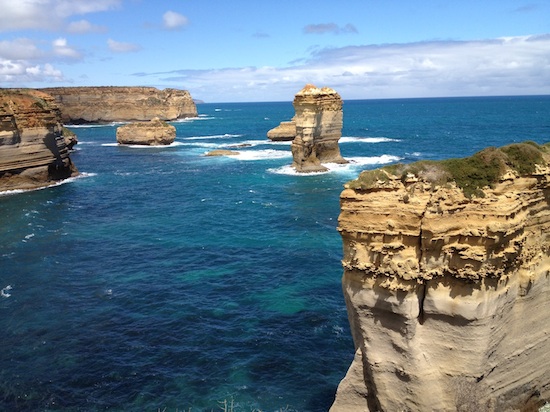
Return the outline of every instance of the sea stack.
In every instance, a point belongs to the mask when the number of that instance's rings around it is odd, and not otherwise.
[[[30,89],[0,89],[0,190],[32,189],[47,186],[57,181],[77,175],[78,171],[71,161],[61,122],[61,112],[51,96],[43,92]],[[68,140],[76,141],[75,137]]]
[[[169,89],[160,90],[153,87],[118,87],[107,86],[103,87],[62,87],[41,89],[54,97],[61,110],[63,122],[75,124],[86,123],[101,123],[147,121],[157,118],[168,121],[197,116],[196,106],[189,92],[185,90]]]
[[[343,122],[342,99],[336,91],[328,87],[318,88],[314,85],[308,84],[299,92],[295,96],[293,103],[295,115],[291,121],[280,122],[280,125],[268,131],[267,136],[274,141],[292,141],[291,147],[293,156],[293,166],[297,172],[303,173],[328,171],[321,163],[348,163],[341,155],[338,143],[341,136]]]
[[[174,126],[162,121],[158,118],[155,118],[148,122],[136,122],[118,127],[116,131],[116,139],[119,144],[134,145],[145,145],[149,146],[168,145],[174,142],[176,135],[176,130]]]
[[[342,194],[338,229],[343,239],[343,287],[356,353],[348,372],[339,386],[331,412],[398,411],[534,411],[550,399],[550,324],[548,317],[550,284],[550,147],[527,142],[497,149],[489,148],[470,158],[392,166],[362,173],[357,180],[348,183]]]

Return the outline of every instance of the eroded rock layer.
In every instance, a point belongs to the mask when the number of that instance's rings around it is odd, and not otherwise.
[[[0,190],[31,189],[48,185],[55,181],[67,178],[78,173],[70,158],[63,132],[60,112],[52,97],[45,93],[34,90],[2,89],[0,93]]]
[[[175,127],[157,118],[155,118],[148,122],[136,122],[118,127],[116,131],[116,139],[119,144],[138,145],[168,145],[174,142],[176,135],[176,131]]]
[[[328,170],[321,163],[348,163],[340,154],[338,143],[340,138],[343,124],[342,99],[336,91],[328,87],[318,88],[312,85],[306,85],[301,91],[296,94],[293,104],[295,109],[296,137],[292,142],[293,166],[298,172],[314,172]]]
[[[162,120],[173,120],[197,116],[196,106],[189,92],[184,90],[170,89],[159,90],[152,87],[60,87],[40,89],[53,96],[61,109],[63,122],[76,124],[81,123],[104,123],[117,122],[148,121],[157,117]]]
[[[339,387],[331,412],[384,411],[536,411],[550,396],[550,323],[547,316],[550,299],[550,179],[549,157],[546,147],[539,147],[540,155],[534,167],[514,169],[513,150],[496,153],[502,161],[498,178],[472,195],[463,189],[475,183],[463,180],[458,185],[443,171],[431,165],[397,174],[398,168],[372,172],[349,184],[342,193],[339,228],[343,241],[343,287],[356,353],[349,371]]]
[[[328,87],[318,88],[313,85],[308,84],[299,92],[295,96],[293,103],[295,110],[295,115],[291,121],[284,121],[278,126],[268,131],[267,137],[274,141],[292,141],[293,167],[299,172],[303,173],[324,171],[329,170],[321,163],[348,163],[340,154],[338,142],[340,138],[343,124],[342,99],[336,91]]]

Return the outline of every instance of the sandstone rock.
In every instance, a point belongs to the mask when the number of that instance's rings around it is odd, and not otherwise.
[[[174,142],[176,135],[176,131],[175,127],[157,118],[155,118],[148,122],[136,122],[118,127],[116,131],[116,139],[119,144],[138,145],[168,145]]]
[[[152,87],[60,87],[40,89],[53,96],[60,107],[62,114],[62,122],[67,123],[98,123],[148,121],[156,117],[168,121],[184,118],[197,116],[196,106],[189,92],[184,90],[170,89],[159,90]]]
[[[296,94],[293,104],[295,109],[296,137],[292,142],[293,166],[298,172],[313,172],[328,170],[320,163],[348,163],[340,154],[338,143],[341,136],[343,122],[342,101],[338,93],[327,87],[320,89],[312,85],[306,85],[301,91]]]
[[[291,121],[283,122],[268,132],[268,138],[275,141],[292,141],[293,166],[297,172],[316,172],[329,170],[321,163],[348,163],[341,155],[338,144],[341,134],[343,123],[342,100],[338,93],[329,87],[319,88],[309,84],[299,92],[295,96],[293,104],[295,111],[295,115]]]
[[[232,156],[239,155],[240,153],[235,151],[223,149],[217,149],[206,153],[205,156]]]
[[[62,131],[61,116],[59,109],[52,97],[40,91],[28,89],[0,89],[0,190],[31,189],[46,186],[56,181],[76,175],[78,171],[71,161]]]
[[[296,136],[296,125],[295,121],[280,122],[280,125],[272,129],[267,132],[267,136],[270,140],[275,141],[292,141]]]
[[[526,411],[535,410],[550,399],[550,326],[547,309],[550,296],[550,162],[548,148],[527,144],[489,152],[502,159],[499,171],[485,186],[461,179],[454,175],[452,167],[442,169],[434,164],[413,165],[407,170],[394,167],[364,173],[357,181],[350,182],[342,193],[339,228],[343,241],[343,287],[356,353],[347,375],[340,385],[331,411]],[[514,171],[508,166],[517,164],[516,150],[535,153],[537,164],[520,165]],[[487,151],[475,160],[486,158]]]

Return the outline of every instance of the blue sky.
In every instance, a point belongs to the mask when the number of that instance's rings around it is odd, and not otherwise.
[[[335,88],[345,99],[490,95],[550,94],[550,0],[342,0],[338,2],[319,0],[170,0],[0,0],[0,87],[95,86],[127,86],[140,85],[186,89],[196,98],[211,102],[266,101],[290,101],[306,83]]]

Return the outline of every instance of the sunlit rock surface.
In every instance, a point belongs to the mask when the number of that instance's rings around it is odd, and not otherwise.
[[[61,109],[63,122],[76,124],[81,123],[98,123],[147,121],[157,118],[167,121],[197,116],[196,106],[189,92],[185,90],[171,89],[160,90],[152,87],[109,87],[69,87],[47,88],[41,90],[52,95]]]
[[[550,302],[550,172],[546,147],[539,147],[541,153],[536,164],[514,170],[516,149],[511,147],[503,156],[498,179],[469,196],[464,195],[472,181],[459,180],[464,187],[460,187],[430,164],[418,173],[393,170],[366,172],[356,181],[350,182],[342,193],[339,228],[343,241],[343,287],[356,353],[348,373],[339,386],[331,412],[380,411],[534,411],[550,398],[550,326],[548,306]]]
[[[29,89],[0,89],[0,190],[33,189],[49,185],[58,181],[78,174],[77,170],[71,161],[66,141],[63,135],[60,112],[52,97],[45,93]],[[66,139],[76,142],[75,137]]]

